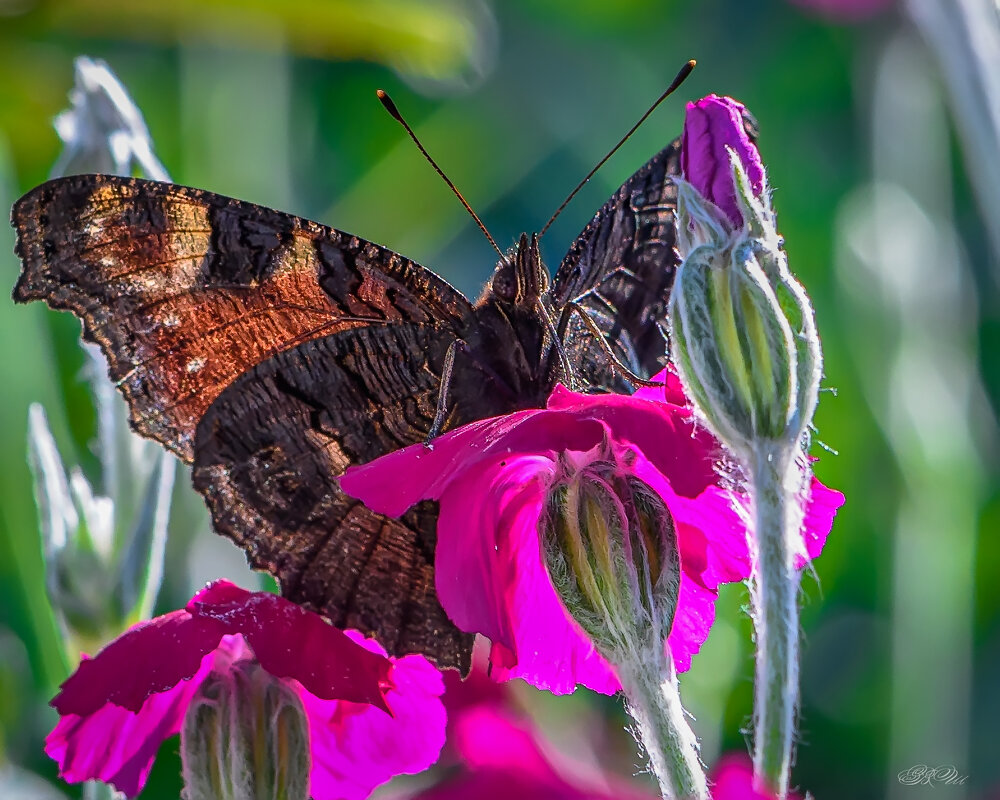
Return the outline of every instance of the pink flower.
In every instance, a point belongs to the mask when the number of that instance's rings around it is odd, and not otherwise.
[[[418,444],[349,470],[341,480],[342,489],[384,514],[399,515],[424,498],[440,501],[435,571],[437,592],[449,616],[461,630],[482,633],[492,640],[493,677],[502,680],[517,677],[558,694],[573,692],[578,683],[610,695],[621,687],[613,669],[561,605],[540,553],[538,524],[560,453],[585,453],[604,441],[634,452],[634,474],[660,494],[675,523],[682,568],[676,613],[666,642],[678,670],[684,671],[710,632],[718,584],[747,578],[750,567],[744,524],[713,465],[722,450],[714,438],[694,424],[675,375],[662,375],[666,388],[643,389],[632,396],[579,394],[557,386],[546,407],[472,423],[436,438],[432,449]],[[811,558],[819,554],[843,497],[814,481],[806,516],[805,549]]]
[[[529,721],[497,706],[484,704],[468,708],[455,720],[449,742],[458,754],[461,766],[457,773],[416,796],[411,800],[508,800],[513,797],[523,800],[654,800],[658,795],[622,779],[596,772],[591,764],[581,764],[554,751],[543,742]],[[580,779],[580,773],[589,773],[589,779]]]
[[[758,150],[747,134],[743,120],[744,106],[736,100],[712,94],[700,100],[687,104],[681,147],[681,169],[683,177],[706,199],[713,203],[728,216],[734,226],[741,227],[743,220],[737,201],[732,175],[729,149],[733,150],[743,163],[755,195],[760,195],[764,185],[764,171]]]
[[[773,795],[754,789],[753,784],[753,768],[749,757],[744,753],[731,753],[721,757],[714,767],[709,779],[713,800],[775,800]],[[801,800],[801,796],[794,792],[789,792],[786,800]]]
[[[225,581],[214,582],[194,596],[185,608],[136,625],[94,656],[85,658],[51,703],[62,717],[46,741],[46,753],[59,763],[61,776],[70,783],[98,778],[132,797],[142,790],[161,742],[180,731],[185,712],[204,680],[227,671],[238,661],[255,658],[265,671],[297,693],[308,720],[311,759],[310,792],[315,800],[366,798],[373,788],[397,774],[422,771],[436,760],[444,741],[445,713],[440,698],[443,688],[440,673],[420,655],[390,660],[377,644],[356,633],[337,630],[319,616],[269,592],[250,593]]]
[[[895,0],[790,0],[793,4],[797,5],[831,21],[838,22],[856,22],[873,16],[895,4]]]

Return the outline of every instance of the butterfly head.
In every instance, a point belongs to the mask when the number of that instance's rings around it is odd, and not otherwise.
[[[509,250],[505,258],[498,263],[492,282],[492,293],[498,299],[512,304],[534,308],[541,297],[549,290],[549,275],[541,260],[538,243],[538,235],[522,233],[517,245]]]

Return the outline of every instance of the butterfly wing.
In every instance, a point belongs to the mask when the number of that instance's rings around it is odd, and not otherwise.
[[[286,594],[329,614],[334,621],[377,634],[395,654],[421,649],[444,665],[467,667],[470,641],[447,620],[433,591],[433,555],[436,509],[424,506],[395,521],[373,513],[342,495],[335,480],[347,465],[422,439],[430,426],[446,349],[471,323],[469,301],[433,273],[376,245],[303,219],[198,190],[168,184],[107,176],[75,176],[44,183],[16,203],[12,215],[24,268],[13,293],[16,301],[43,299],[54,308],[71,310],[83,321],[84,337],[102,345],[113,378],[127,398],[134,427],[194,464],[196,485],[208,501],[216,528],[245,548],[251,563],[277,575]]]
[[[18,232],[17,253],[25,265],[12,295],[19,302],[43,298],[52,308],[72,310],[83,321],[84,337],[100,344],[109,361],[110,373],[126,396],[135,428],[191,461],[194,427],[224,388],[251,366],[307,340],[366,325],[404,322],[461,327],[472,311],[466,299],[443,280],[409,260],[366,241],[307,220],[199,190],[164,183],[102,175],[82,175],[53,180],[34,189],[15,204],[11,219]]]
[[[207,499],[216,528],[243,546],[253,567],[269,571],[279,579],[285,596],[323,612],[336,625],[375,634],[391,654],[422,652],[435,658],[439,665],[467,669],[472,636],[458,632],[441,608],[435,592],[433,572],[437,507],[418,507],[399,520],[380,516],[338,490],[337,478],[349,464],[365,462],[390,451],[423,440],[434,418],[442,365],[453,334],[430,326],[409,323],[353,329],[298,345],[257,365],[225,389],[198,425],[195,440],[194,483]]]
[[[664,343],[660,328],[666,321],[669,293],[678,263],[675,248],[676,189],[670,178],[680,172],[680,141],[679,137],[655,156],[622,185],[599,211],[573,244],[556,273],[551,294],[554,304],[560,308],[571,302],[578,303],[593,317],[620,358],[642,376],[652,375],[662,367]],[[575,355],[577,360],[583,359],[582,369],[595,369],[594,360],[607,361],[595,352],[589,336],[569,337],[570,350],[575,342],[588,352]],[[585,375],[589,382],[600,385],[603,379]]]

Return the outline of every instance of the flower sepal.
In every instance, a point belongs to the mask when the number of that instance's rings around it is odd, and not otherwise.
[[[681,253],[692,254],[699,248],[706,247],[712,252],[725,250],[735,234],[734,226],[726,214],[710,200],[702,196],[692,184],[680,177],[674,177],[673,181],[677,188],[677,241],[678,249]]]
[[[306,800],[309,796],[310,762],[308,719],[301,701],[295,691],[263,669],[255,658],[237,660],[227,671],[213,673],[200,686],[186,712],[181,733],[181,748],[186,800],[243,800],[247,798],[270,798],[274,800]]]
[[[670,300],[673,338],[671,352],[682,378],[708,425],[742,459],[749,459],[761,441],[795,448],[807,431],[802,421],[810,419],[816,403],[822,360],[811,305],[801,285],[790,273],[767,194],[766,177],[761,179],[762,191],[758,196],[738,155],[729,148],[730,172],[743,225],[735,229],[727,219],[729,237],[723,241],[703,221],[725,215],[691,185],[678,181],[684,205],[679,204],[678,231],[682,262]]]
[[[614,446],[606,439],[587,452],[564,451],[558,455],[555,475],[547,494],[540,530],[545,561],[555,589],[566,610],[592,640],[599,652],[613,665],[660,657],[665,637],[671,629],[679,592],[680,564],[674,522],[659,493],[633,473],[634,451]]]

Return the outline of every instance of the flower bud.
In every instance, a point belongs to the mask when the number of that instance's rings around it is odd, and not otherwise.
[[[764,194],[766,177],[759,153],[747,128],[755,128],[755,124],[742,104],[728,97],[720,97],[713,94],[687,105],[681,145],[681,168],[684,179],[729,220],[732,226],[739,227],[745,219],[741,213],[736,191],[730,176],[730,153],[735,153],[742,165],[755,194]]]
[[[569,613],[594,642],[601,654],[615,665],[662,647],[673,621],[679,586],[680,565],[673,520],[662,498],[632,471],[633,452],[615,453],[607,442],[586,453],[564,452],[559,456],[556,476],[548,492],[541,527],[546,564],[557,593]]]
[[[71,108],[59,114],[54,123],[58,134],[65,146],[52,172],[53,177],[89,172],[110,173],[129,176],[135,170],[154,180],[169,180],[166,170],[154,154],[147,127],[141,113],[128,93],[105,62],[79,56],[75,61],[75,85],[70,94]]]
[[[673,359],[687,391],[712,431],[744,461],[749,460],[757,442],[794,446],[805,434],[815,408],[821,371],[821,351],[812,308],[803,288],[790,273],[767,190],[766,175],[756,182],[745,167],[746,156],[729,150],[729,173],[738,227],[692,184],[678,178],[678,238],[681,261],[670,300]]]
[[[117,500],[97,492],[77,466],[67,471],[50,430],[43,407],[34,403],[29,410],[29,462],[32,472],[45,560],[49,598],[65,632],[67,655],[74,662],[80,652],[95,652],[134,622],[148,616],[160,584],[170,499],[174,475],[174,461],[165,453],[151,453],[148,462],[129,464],[129,479],[137,485],[136,497],[127,498],[119,491]]]
[[[309,793],[310,759],[308,721],[300,699],[295,691],[263,670],[254,658],[235,661],[225,672],[215,672],[201,684],[184,717],[181,746],[185,800],[307,800]]]
[[[50,599],[63,628],[67,657],[74,663],[81,651],[95,652],[133,623],[150,615],[161,582],[167,530],[176,465],[175,458],[154,443],[145,441],[129,429],[127,406],[110,381],[106,362],[97,345],[83,344],[97,419],[96,449],[101,469],[94,484],[75,466],[67,470],[49,430],[44,410],[36,404],[29,411],[29,454],[45,555]],[[54,124],[65,148],[52,172],[53,177],[82,172],[140,173],[152,179],[169,180],[166,171],[156,158],[143,117],[120,82],[105,63],[82,57],[75,60],[75,88],[70,92],[71,107],[60,114]]]

